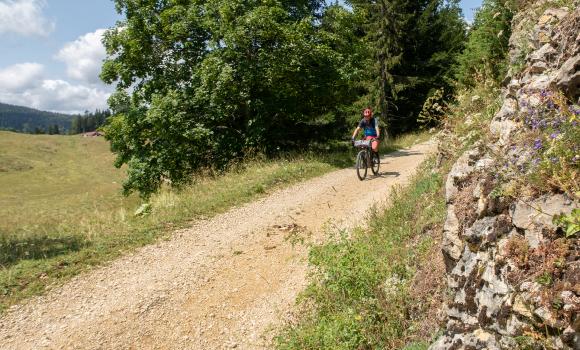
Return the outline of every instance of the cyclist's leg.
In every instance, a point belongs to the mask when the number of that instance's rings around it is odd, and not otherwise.
[[[380,140],[376,139],[372,142],[372,148],[373,152],[378,153],[379,145],[379,141]]]
[[[365,139],[366,140],[374,139],[373,140],[371,143],[372,151],[376,153],[378,153],[379,141],[378,139],[373,136],[366,136]]]

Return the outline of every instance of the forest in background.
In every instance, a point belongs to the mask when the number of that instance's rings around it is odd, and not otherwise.
[[[85,111],[84,114],[78,114],[74,115],[44,111],[26,107],[0,103],[0,130],[19,132],[33,134],[70,134],[70,135],[94,131],[104,125],[111,114],[108,110],[100,110],[98,109],[93,112]]]

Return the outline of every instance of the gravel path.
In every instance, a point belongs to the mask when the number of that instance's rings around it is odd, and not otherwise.
[[[221,214],[211,219],[198,221],[192,227],[175,232],[171,239],[142,248],[105,266],[79,276],[59,288],[11,309],[0,320],[0,349],[261,349],[269,347],[272,331],[291,311],[296,296],[306,285],[308,247],[301,241],[312,242],[323,240],[326,228],[347,228],[361,223],[370,205],[382,205],[392,185],[405,183],[416,168],[435,147],[429,142],[384,156],[380,175],[359,182],[353,169],[340,170],[275,192],[264,198]]]

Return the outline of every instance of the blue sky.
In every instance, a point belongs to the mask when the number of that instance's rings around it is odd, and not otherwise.
[[[73,113],[100,108],[106,108],[106,101],[113,88],[101,83],[98,79],[100,64],[105,54],[100,40],[104,30],[115,25],[116,21],[121,19],[115,11],[113,0],[0,0],[0,46],[2,50],[0,57],[0,102],[27,106],[45,110]],[[473,17],[473,9],[481,4],[481,0],[460,0],[466,20],[470,22]]]

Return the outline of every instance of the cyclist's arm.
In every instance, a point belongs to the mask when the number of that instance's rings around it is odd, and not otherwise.
[[[377,138],[381,137],[380,136],[379,122],[379,118],[377,117],[375,117],[375,127]]]
[[[357,127],[354,132],[352,136],[352,139],[354,139],[361,129],[360,127]]]

